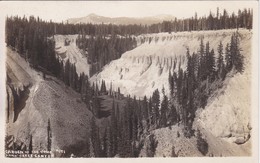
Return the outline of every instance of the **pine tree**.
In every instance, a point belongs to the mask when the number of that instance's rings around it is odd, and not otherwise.
[[[81,95],[81,99],[83,100],[85,96],[86,90],[86,84],[85,77],[84,73],[81,73],[79,79],[79,91]]]
[[[157,89],[153,92],[152,99],[152,124],[155,125],[156,128],[158,123],[159,117],[159,113],[160,101],[160,97],[159,90]]]
[[[225,51],[225,55],[226,69],[227,72],[231,71],[231,70],[233,66],[233,64],[231,55],[229,43],[227,43],[226,46]]]
[[[97,82],[95,84],[95,95],[98,96],[100,91],[99,92],[99,88]]]
[[[30,57],[31,55],[30,64],[31,62],[33,67],[37,67],[38,65],[38,60],[39,58],[38,53],[38,49],[37,49],[39,45],[38,44],[39,41],[38,40],[37,35],[38,37],[38,33],[39,32],[35,31],[33,37],[33,47],[31,53]]]
[[[149,111],[147,98],[145,95],[142,101],[142,111],[143,109],[142,118],[145,120],[147,120],[146,124],[147,122],[148,124]]]
[[[104,89],[104,80],[102,78],[101,83],[100,91],[103,93]]]
[[[173,96],[174,90],[174,80],[172,74],[171,76],[171,72],[169,69],[169,75],[168,80],[170,91],[171,96]]]
[[[104,146],[103,151],[103,156],[106,157],[112,157],[111,145],[110,138],[111,134],[110,136],[110,128],[106,128],[105,131],[103,141]]]
[[[94,116],[93,116],[91,120],[91,141],[93,146],[94,152],[95,157],[100,157],[101,155],[101,146],[99,133],[99,129],[97,125],[96,124]]]
[[[32,155],[33,147],[32,135],[30,135],[29,148],[28,150],[30,155],[31,153]]]
[[[235,70],[236,70],[240,73],[242,73],[244,69],[244,67],[243,62],[244,58],[240,51],[242,50],[239,47],[239,41],[238,34],[235,34],[233,35],[234,39],[233,37],[234,41],[234,66]]]
[[[23,46],[22,44],[23,48],[22,46],[23,52],[23,54],[26,61],[27,61],[27,57],[26,54],[28,50],[27,49],[26,39],[26,35],[24,35],[23,38]]]
[[[165,94],[164,90],[162,91],[163,93],[163,99],[161,105],[160,121],[160,127],[166,127],[167,123],[167,118],[168,104],[168,98]]]
[[[147,157],[154,157],[158,143],[158,141],[156,140],[154,135],[153,134],[149,136],[149,143],[146,149],[146,153]]]
[[[103,92],[106,93],[107,92],[106,85],[105,81],[104,80],[103,88]]]
[[[243,65],[243,57],[240,52],[242,50],[239,47],[239,41],[238,34],[233,34],[231,38],[230,45],[230,47],[228,43],[226,49],[226,68],[228,72],[232,70],[233,68],[237,71],[241,73],[242,73],[244,68]]]
[[[64,79],[65,84],[69,86],[70,82],[69,78],[70,76],[70,64],[68,59],[65,63],[64,73],[64,77],[65,81]]]
[[[118,139],[119,141],[118,136],[119,131],[118,130],[114,132],[111,128],[110,126],[109,128],[109,136],[110,146],[109,153],[109,157],[113,157],[118,153]],[[116,135],[116,139],[117,141],[115,142],[114,143],[113,135],[114,134]]]
[[[218,74],[218,78],[221,78],[223,80],[225,77],[224,71],[226,70],[224,68],[225,64],[224,66],[223,55],[223,45],[221,41],[220,42],[218,46],[218,51],[217,66],[216,64]]]
[[[177,88],[177,93],[176,91],[177,96],[177,100],[180,105],[182,102],[182,92],[183,78],[183,71],[181,67],[180,66],[179,64],[178,75],[176,84]]]
[[[48,119],[47,134],[47,150],[50,151],[51,151],[52,141],[52,133],[51,128],[50,119]]]
[[[204,69],[205,72],[203,76],[203,80],[206,80],[210,75],[210,64],[209,66],[210,62],[208,61],[210,61],[209,57],[210,59],[210,47],[209,42],[206,43],[205,54],[205,59],[203,63],[205,70]]]
[[[187,73],[184,73],[184,76],[182,80],[183,84],[182,88],[181,89],[181,115],[182,115],[181,118],[184,125],[186,127],[188,123],[187,124],[188,120],[188,111],[187,107],[188,101],[188,88]]]
[[[148,120],[148,130],[151,128],[153,115],[152,102],[152,98],[150,97],[148,101],[148,110],[149,114],[147,115],[149,115]]]
[[[195,69],[195,59],[194,55],[192,56],[189,55],[189,51],[187,52],[188,62],[187,69],[187,73],[185,73],[187,77],[185,81],[183,82],[187,84],[184,84],[183,95],[183,109],[184,123],[186,126],[184,127],[190,127],[189,129],[191,128],[191,124],[193,121],[194,116],[195,118],[195,110],[196,112],[194,105],[194,92],[196,88],[196,84]],[[209,59],[209,56],[208,57]]]
[[[115,104],[114,98],[113,100],[112,106],[111,117],[111,125],[110,130],[112,131],[112,135],[110,135],[111,137],[111,142],[110,142],[112,145],[111,150],[112,148],[111,155],[115,155],[117,152],[117,133],[118,127],[117,120],[118,122],[117,116],[119,115],[116,115]],[[118,107],[118,105],[116,106]],[[118,110],[118,108],[116,109]]]
[[[86,82],[85,87],[85,103],[88,105],[86,106],[90,106],[90,103],[92,95],[94,95],[93,87],[91,88],[88,76],[86,74],[85,80],[85,84]]]
[[[199,61],[198,65],[199,63],[198,72],[198,79],[200,80],[204,80],[205,72],[206,69],[205,64],[205,55],[204,46],[203,39],[201,39],[199,54]]]
[[[138,132],[138,116],[141,117],[141,115],[139,109],[141,107],[139,107],[135,96],[131,107],[132,108],[136,108],[136,109],[132,111],[130,119],[131,119],[130,124],[131,125],[130,130],[131,134],[130,139],[133,141],[137,140]],[[141,130],[141,126],[139,126],[140,128]]]
[[[236,41],[234,35],[232,35],[230,43],[230,53],[231,65],[232,65],[230,70],[232,70],[234,68],[234,64],[236,56],[237,49],[236,48]]]
[[[118,87],[118,91],[117,92],[118,96],[117,96],[119,100],[120,98],[121,92],[120,91],[120,87]]]
[[[212,49],[209,54],[208,59],[208,68],[210,81],[216,80],[215,79],[215,59],[214,55],[215,57],[214,49]]]
[[[195,82],[195,66],[196,68],[195,64],[195,60],[194,56],[196,55],[192,55],[191,57],[188,47],[187,50],[186,56],[188,61],[187,66],[187,67],[186,71],[189,79],[191,79],[188,81]]]
[[[178,117],[176,107],[174,106],[175,105],[170,103],[169,106],[170,108],[169,113],[167,117],[167,118],[169,121],[169,125],[173,125],[177,123],[178,121]]]
[[[113,89],[112,85],[112,81],[110,84],[109,95],[112,96]]]

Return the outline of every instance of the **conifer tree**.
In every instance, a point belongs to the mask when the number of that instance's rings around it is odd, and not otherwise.
[[[47,150],[50,151],[51,151],[52,141],[52,133],[51,128],[50,119],[48,119],[47,134]]]
[[[243,66],[244,59],[243,55],[241,53],[241,49],[239,47],[239,40],[238,33],[237,33],[233,35],[234,39],[233,37],[234,41],[234,68],[240,73],[242,73],[244,69],[244,64]],[[233,50],[232,51],[233,53]]]
[[[159,113],[160,101],[160,97],[159,90],[157,89],[153,92],[152,99],[152,124],[156,126],[156,128],[158,123],[159,117]]]
[[[111,134],[110,136],[110,129],[109,127],[105,129],[105,131],[103,141],[104,147],[103,152],[103,156],[106,157],[112,157],[111,145],[110,138]]]
[[[111,115],[111,125],[110,129],[112,132],[111,139],[112,147],[111,147],[113,151],[110,152],[114,155],[117,151],[117,130],[119,129],[118,126],[117,121],[118,121],[116,113],[115,102],[113,98],[112,108]],[[118,105],[117,106],[118,108]]]
[[[203,63],[203,67],[205,68],[204,72],[205,71],[203,75],[203,80],[206,80],[210,75],[210,67],[209,62],[210,58],[209,60],[210,56],[210,47],[209,42],[206,43],[205,52],[205,58]]]
[[[209,77],[210,81],[216,80],[215,79],[215,56],[214,49],[212,49],[209,54],[208,59],[208,65]]]
[[[174,105],[174,104],[169,103],[169,110],[170,108],[169,113],[167,117],[167,118],[169,121],[169,125],[173,125],[178,122],[178,116],[176,108]]]
[[[204,80],[205,70],[206,70],[205,65],[205,55],[204,46],[203,39],[201,39],[199,53],[199,61],[198,65],[199,63],[198,72],[198,79],[200,80]]]
[[[224,68],[225,64],[224,66],[223,53],[224,53],[223,50],[223,45],[221,41],[220,42],[218,46],[218,55],[216,67],[217,67],[218,78],[221,78],[223,80],[225,77],[224,72],[225,70]]]
[[[143,110],[142,114],[142,118],[146,120],[148,120],[149,115],[149,111],[147,98],[145,95],[142,101],[142,110]]]
[[[119,100],[121,94],[120,89],[120,87],[118,87],[118,91],[117,92],[118,96],[117,96]]]
[[[177,99],[179,104],[183,103],[182,102],[182,92],[183,78],[183,71],[181,67],[179,66],[178,72],[177,83],[176,81],[177,90],[177,94],[176,92],[177,96]]]
[[[162,91],[163,93],[163,99],[161,104],[161,108],[160,112],[161,110],[160,117],[160,127],[166,127],[167,123],[167,119],[168,103],[168,98],[165,94],[164,90],[164,86]]]
[[[227,72],[231,71],[231,70],[233,66],[232,58],[231,55],[229,43],[227,43],[225,49],[225,55],[226,69]]]
[[[91,141],[93,146],[94,152],[95,157],[100,157],[101,155],[101,146],[99,133],[99,129],[97,125],[96,124],[94,116],[93,116],[91,120]]]
[[[33,147],[32,134],[31,136],[30,134],[29,141],[29,149],[28,147],[29,154],[32,154],[33,148]]]
[[[149,136],[149,143],[147,148],[146,149],[146,153],[147,157],[154,157],[158,143],[158,142],[153,134]]]

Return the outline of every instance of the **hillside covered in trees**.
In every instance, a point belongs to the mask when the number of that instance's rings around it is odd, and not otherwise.
[[[28,63],[30,68],[43,74],[41,79],[52,85],[47,91],[63,90],[54,83],[65,84],[62,88],[72,93],[77,102],[85,117],[87,112],[92,114],[91,121],[87,123],[89,132],[84,138],[83,145],[78,150],[75,144],[68,146],[61,146],[68,151],[61,157],[68,157],[72,155],[79,157],[139,157],[144,149],[146,157],[154,157],[159,140],[152,134],[155,130],[170,127],[179,127],[178,135],[183,134],[186,140],[195,139],[197,143],[197,150],[204,156],[208,155],[208,143],[199,130],[193,128],[197,110],[206,107],[208,100],[218,89],[222,88],[227,76],[243,74],[245,67],[240,42],[242,37],[239,32],[240,28],[252,29],[252,9],[239,10],[237,14],[228,14],[225,9],[221,14],[218,9],[215,15],[211,11],[208,16],[202,17],[195,16],[187,19],[176,19],[170,22],[165,22],[148,26],[139,25],[85,24],[75,24],[47,22],[32,16],[28,18],[15,16],[6,18],[6,43],[7,47],[18,53],[22,59]],[[184,62],[179,60],[163,61],[159,59],[157,63],[163,72],[163,64],[172,62],[167,71],[168,75],[167,87],[162,86],[162,90],[155,87],[151,94],[140,97],[132,96],[122,93],[120,86],[115,86],[113,81],[106,81],[101,78],[101,83],[90,79],[90,77],[96,75],[104,70],[108,64],[116,63],[112,61],[122,58],[124,54],[137,48],[141,44],[150,44],[153,38],[151,37],[148,42],[142,41],[138,42],[139,35],[166,32],[170,34],[174,32],[215,30],[236,29],[225,45],[221,40],[218,44],[216,52],[211,46],[211,42],[205,41],[203,37],[197,40],[198,44],[197,51],[190,52],[188,45],[181,55]],[[77,47],[90,65],[89,75],[82,73],[77,73],[76,66],[68,60],[64,62],[56,53],[54,35],[63,35],[78,34],[75,42]],[[55,132],[49,119],[47,123],[47,133],[46,150],[52,150],[52,132]],[[30,139],[28,149],[32,152],[33,144],[33,135],[29,134]],[[172,157],[178,157],[178,153],[172,147]],[[64,40],[64,46],[69,46],[70,40]],[[152,60],[148,58],[149,66],[152,64]],[[69,95],[67,95],[61,99],[68,99]],[[83,116],[79,116],[81,125]],[[121,74],[120,79],[125,78]],[[33,86],[37,92],[37,86]],[[110,101],[109,105],[104,101]],[[49,105],[53,107],[58,104]]]

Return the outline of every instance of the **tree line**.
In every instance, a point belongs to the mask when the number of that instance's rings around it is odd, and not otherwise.
[[[176,18],[171,21],[163,21],[165,22],[149,25],[124,25],[102,24],[70,24],[62,22],[63,23],[56,23],[51,21],[43,21],[38,17],[36,18],[32,16],[28,18],[24,17],[22,18],[15,16],[7,17],[6,22],[6,29],[8,32],[13,30],[16,29],[12,36],[18,35],[18,33],[22,34],[27,31],[31,29],[30,27],[40,25],[44,32],[49,36],[56,34],[60,34],[64,35],[71,34],[79,34],[79,32],[94,36],[99,35],[119,35],[123,36],[130,35],[138,35],[147,33],[170,32],[172,31],[177,32],[181,31],[204,30],[215,30],[224,29],[243,28],[252,29],[253,17],[253,9],[249,9],[245,8],[242,10],[240,9],[236,12],[228,13],[226,9],[221,13],[217,7],[216,14],[210,11],[208,15],[198,17],[197,12],[192,17],[184,19],[180,19]],[[15,21],[15,26],[11,25],[13,28],[9,28],[10,24],[14,23]],[[19,28],[25,28],[24,31],[19,32]]]
[[[232,13],[230,16],[224,8],[222,15],[217,8],[217,14],[210,12],[208,16],[198,17],[196,13],[194,17],[183,19],[176,19],[173,21],[166,21],[148,26],[138,25],[123,25],[101,24],[80,24],[56,23],[49,21],[44,21],[37,17],[30,16],[29,18],[24,17],[12,16],[6,18],[6,36],[5,38],[6,44],[14,49],[34,67],[36,68],[39,66],[50,72],[57,75],[59,72],[57,65],[58,61],[55,57],[55,44],[54,39],[51,39],[54,34],[80,34],[76,42],[78,47],[83,50],[84,54],[88,53],[88,59],[91,66],[90,74],[91,76],[102,69],[102,67],[111,61],[118,58],[126,51],[136,47],[136,40],[129,35],[138,35],[148,33],[171,32],[198,30],[216,30],[221,29],[244,28],[252,29],[253,17],[253,9],[245,9],[243,10],[238,10],[238,14]]]
[[[11,17],[6,19],[6,45],[10,47],[14,50],[18,52],[18,54],[31,64],[30,65],[36,69],[40,69],[46,71],[48,71],[56,75],[59,73],[58,61],[55,54],[55,41],[47,36],[50,36],[46,28],[48,27],[46,23],[36,19],[32,16],[28,21],[25,17],[23,18],[15,17]]]
[[[239,28],[243,28],[252,29],[253,19],[253,11],[252,9],[248,9],[238,10],[237,14],[233,13],[229,14],[225,8],[221,14],[218,7],[217,10],[215,14],[214,13],[210,11],[210,13],[206,16],[198,17],[196,12],[195,15],[190,18],[182,19],[178,19],[176,18],[172,21],[165,21],[160,24],[155,24],[150,26],[150,27],[154,33],[161,32],[170,32],[191,31],[212,30],[230,29]]]
[[[110,36],[100,35],[92,36],[88,38],[86,34],[84,32],[79,34],[77,39],[76,40],[76,44],[80,50],[81,48],[83,52],[88,58],[88,63],[91,64],[90,72],[90,76],[98,72],[108,63],[113,60],[120,58],[123,53],[132,49],[136,47],[137,43],[134,37],[126,36],[127,37],[122,37],[115,35],[108,35]]]

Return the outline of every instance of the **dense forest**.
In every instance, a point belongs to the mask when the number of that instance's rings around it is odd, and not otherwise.
[[[252,9],[239,10],[237,14],[234,13],[230,14],[224,9],[222,15],[217,8],[217,13],[213,14],[211,11],[208,16],[198,17],[196,13],[194,17],[183,19],[176,19],[173,21],[167,21],[149,26],[135,25],[89,24],[78,24],[74,25],[72,24],[48,22],[32,16],[28,18],[24,17],[12,16],[6,18],[6,44],[16,50],[16,51],[36,68],[39,66],[51,72],[56,75],[59,73],[58,66],[57,67],[58,60],[55,59],[55,43],[51,36],[58,34],[79,34],[77,41],[77,46],[85,52],[87,50],[89,63],[91,64],[90,76],[101,70],[104,65],[115,59],[118,59],[125,51],[133,49],[136,45],[136,40],[130,35],[136,35],[148,33],[170,32],[206,30],[213,30],[239,28],[245,28],[252,29],[253,13]]]
[[[208,16],[198,17],[196,13],[194,17],[183,19],[176,19],[173,21],[167,21],[149,26],[135,25],[123,25],[101,24],[97,25],[93,24],[69,24],[49,22],[31,16],[28,18],[24,17],[12,16],[6,18],[6,44],[16,50],[16,51],[36,68],[39,66],[51,72],[57,76],[59,69],[57,65],[58,61],[55,57],[55,43],[51,36],[57,34],[79,34],[77,41],[77,46],[85,52],[87,50],[89,63],[92,65],[90,72],[91,77],[95,73],[100,71],[104,65],[115,59],[118,59],[125,51],[130,50],[136,46],[136,42],[134,38],[129,35],[137,35],[146,33],[173,32],[197,30],[213,30],[239,28],[245,28],[252,29],[253,13],[252,9],[239,10],[237,14],[233,13],[231,15],[224,9],[222,15],[217,8],[217,13],[213,14],[211,11]]]
[[[155,24],[149,26],[143,25],[124,25],[102,24],[79,24],[57,23],[44,21],[39,18],[35,18],[31,15],[28,20],[26,17],[20,18],[18,16],[14,17],[7,17],[6,24],[7,36],[12,30],[16,30],[15,31],[12,36],[16,36],[20,32],[21,35],[29,31],[27,30],[37,26],[41,28],[43,32],[49,36],[56,34],[60,34],[64,35],[69,34],[79,34],[79,32],[83,32],[87,35],[91,35],[95,36],[100,35],[113,35],[115,34],[123,36],[128,35],[138,35],[148,33],[168,32],[189,31],[196,30],[194,31],[203,30],[217,30],[222,29],[243,28],[252,29],[253,17],[253,9],[248,9],[238,10],[237,13],[229,13],[224,9],[222,14],[217,7],[216,13],[211,12],[207,15],[199,17],[196,12],[192,17],[184,19],[180,19],[176,18],[171,21],[165,21],[161,23]],[[25,29],[19,32],[19,28]],[[13,27],[17,29],[15,29],[8,27]]]
[[[100,72],[103,66],[104,66],[111,61],[120,58],[123,53],[127,51],[131,50],[137,46],[137,43],[134,37],[120,37],[116,35],[108,36],[91,36],[89,39],[84,32],[79,34],[77,39],[76,40],[76,44],[78,48],[83,50],[83,54],[85,54],[88,58],[88,63],[91,64],[91,68],[89,73],[91,77],[94,73]]]
[[[86,139],[88,152],[84,156],[90,157],[90,147],[93,147],[94,157],[112,157],[116,156],[123,157],[138,157],[140,151],[143,146],[144,136],[149,134],[152,130],[173,125],[178,123],[184,126],[184,133],[187,138],[195,135],[192,126],[195,117],[196,109],[205,107],[210,96],[218,87],[221,87],[223,81],[229,72],[239,73],[243,73],[243,57],[240,52],[238,34],[234,32],[229,44],[223,45],[220,41],[217,52],[210,48],[210,42],[204,43],[202,38],[198,53],[191,54],[187,48],[186,56],[188,61],[185,71],[179,67],[169,73],[170,96],[166,94],[164,89],[154,91],[151,97],[145,97],[138,99],[129,96],[124,97],[120,93],[120,87],[117,92],[113,92],[111,87],[106,89],[107,84],[103,80],[100,88],[97,83],[89,83],[89,76],[82,74],[78,75],[76,71],[76,67],[68,61],[64,63],[57,58],[55,52],[55,42],[52,35],[59,34],[79,34],[75,44],[88,56],[88,61],[91,65],[90,76],[101,70],[103,66],[115,59],[120,58],[123,53],[136,47],[136,42],[131,35],[137,35],[145,33],[172,32],[199,30],[215,30],[222,29],[243,28],[252,29],[252,19],[253,11],[250,9],[239,10],[238,14],[232,13],[230,16],[225,9],[221,15],[218,9],[216,14],[211,13],[207,16],[201,17],[196,16],[185,19],[178,19],[149,26],[133,25],[122,25],[102,24],[98,25],[90,24],[80,24],[74,25],[70,24],[47,22],[32,16],[28,19],[25,17],[7,17],[6,22],[6,44],[21,55],[34,68],[43,72],[54,76],[62,80],[65,84],[81,94],[82,99],[97,118],[100,110],[100,104],[98,98],[101,95],[107,95],[112,99],[118,98],[125,101],[125,105],[122,109],[116,102],[113,102],[110,119],[110,123],[107,127],[105,134],[101,137],[94,118],[93,117],[91,128],[91,136]],[[149,135],[150,144],[147,148],[147,156],[153,157],[157,143],[153,135]],[[48,142],[48,149],[51,142],[51,134],[49,133]],[[51,130],[48,121],[48,133]],[[159,95],[163,95],[162,99]]]

